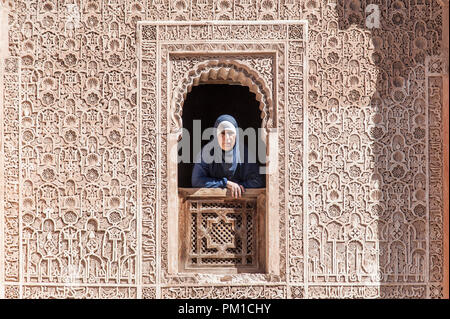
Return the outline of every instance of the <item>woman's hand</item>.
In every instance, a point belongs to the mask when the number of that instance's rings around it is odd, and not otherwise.
[[[241,197],[245,190],[243,186],[231,181],[227,181],[227,187],[230,191],[232,195],[232,197],[236,198]]]

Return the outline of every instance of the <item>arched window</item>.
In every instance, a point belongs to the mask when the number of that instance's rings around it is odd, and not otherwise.
[[[202,139],[203,130],[213,126],[218,116],[228,114],[233,116],[244,133],[241,137],[248,148],[258,154],[258,147],[262,148],[260,165],[265,163],[265,145],[261,138],[261,112],[254,93],[250,92],[248,87],[237,83],[225,84],[224,81],[215,80],[194,87],[187,95],[183,105],[182,120],[184,132],[183,139],[179,141],[178,187],[181,199],[180,208],[180,271],[192,271],[221,273],[250,272],[264,272],[264,246],[265,189],[248,189],[240,199],[231,198],[225,189],[191,189],[191,177],[196,155],[193,145],[200,142],[199,149],[210,141]],[[186,146],[190,146],[188,157],[181,154]]]

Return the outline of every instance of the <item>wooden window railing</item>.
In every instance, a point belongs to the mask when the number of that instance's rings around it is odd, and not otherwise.
[[[219,273],[264,272],[265,234],[265,188],[259,189],[247,189],[241,198],[233,198],[228,190],[216,188],[179,188],[180,210],[179,226],[180,236],[179,248],[180,272],[208,272]]]

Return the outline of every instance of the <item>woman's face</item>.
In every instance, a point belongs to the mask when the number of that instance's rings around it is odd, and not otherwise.
[[[230,150],[234,147],[236,139],[236,135],[233,131],[227,130],[223,130],[219,135],[219,144],[221,148],[225,151],[229,151]]]

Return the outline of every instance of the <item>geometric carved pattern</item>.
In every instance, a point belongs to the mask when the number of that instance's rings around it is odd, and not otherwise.
[[[420,5],[397,1],[379,3],[382,29],[360,30],[365,21],[364,8],[375,1],[357,1],[349,5],[337,6],[336,23],[333,18],[316,20],[311,29],[323,31],[312,37],[309,44],[312,51],[309,72],[310,84],[308,94],[309,116],[308,193],[308,221],[309,297],[319,292],[324,297],[331,297],[323,283],[382,283],[378,294],[387,298],[428,297],[426,289],[418,284],[434,281],[430,276],[434,269],[441,274],[442,254],[438,257],[431,248],[433,235],[429,232],[433,229],[442,236],[442,230],[432,224],[431,200],[442,197],[439,187],[432,186],[443,178],[429,176],[437,170],[428,171],[434,165],[441,166],[438,153],[429,149],[431,138],[441,136],[432,132],[431,124],[438,126],[441,121],[430,120],[426,73],[425,57],[439,53],[439,26],[433,22],[440,19],[440,9],[436,2]],[[310,11],[311,18],[328,10],[316,7]],[[391,285],[395,283],[416,284],[416,288]],[[346,297],[343,289],[336,289],[336,297]],[[429,63],[433,68],[437,63]]]
[[[187,286],[183,287],[165,287],[161,289],[162,298],[173,299],[181,299],[179,298],[188,299],[208,298],[217,299],[238,299],[253,298],[278,299],[282,299],[286,298],[286,286],[280,285],[260,286],[262,285],[242,286],[237,285],[227,286],[220,286],[204,285],[202,286],[197,286],[191,287]]]
[[[257,213],[256,208],[256,200],[251,200],[227,203],[228,202],[188,200],[186,204],[187,210],[183,213],[188,214],[186,226],[189,230],[185,239],[189,250],[186,262],[186,268],[223,267],[231,266],[236,267],[251,267],[257,264],[257,255],[258,249],[257,244],[258,234],[257,225],[254,221]]]
[[[429,279],[433,284],[429,286],[429,298],[442,298],[442,286],[440,286],[443,279],[444,263],[442,253],[444,248],[443,235],[444,230],[442,223],[444,218],[443,213],[443,194],[442,189],[443,171],[441,165],[441,161],[443,157],[443,144],[441,132],[442,127],[441,120],[442,101],[443,91],[443,80],[441,74],[442,71],[436,68],[436,65],[440,59],[437,57],[433,56],[426,59],[426,84],[428,89],[426,93],[428,101],[428,114],[429,138],[428,155],[430,159],[429,170],[429,183],[430,187],[429,204],[429,248],[430,252],[429,259]]]
[[[65,1],[18,0],[10,3],[7,58],[2,56],[1,142],[3,166],[1,222],[3,229],[0,259],[4,297],[113,298],[161,297],[182,298],[264,297],[269,298],[442,298],[443,255],[443,226],[441,113],[443,92],[441,51],[442,10],[437,1],[366,0],[344,1],[309,0],[107,1],[73,1],[77,9],[72,16]],[[172,90],[156,79],[167,71],[168,52],[263,51],[277,52],[272,74],[276,76],[278,95],[273,100],[273,127],[278,127],[279,151],[280,276],[251,275],[238,277],[247,285],[214,286],[215,277],[172,277],[167,274],[167,222],[164,213],[167,209],[166,135],[170,105],[156,105],[156,91],[164,104]],[[200,24],[193,36],[210,38],[202,43],[183,43],[176,33],[167,33],[166,43],[157,49],[157,26],[147,29],[144,42],[137,44],[136,21],[190,21],[209,20],[268,21],[305,19],[308,31],[291,28],[289,45],[271,42],[274,32],[261,42],[252,42],[245,28],[235,34],[242,37],[234,42],[219,29],[210,33],[206,24]],[[369,29],[365,25],[368,4],[380,6],[380,28]],[[260,34],[271,33],[259,25]],[[141,91],[141,100],[137,100],[138,87]]]
[[[20,227],[18,222],[19,214],[19,195],[18,197],[19,183],[18,164],[19,156],[18,152],[19,144],[18,134],[19,118],[17,110],[20,102],[20,60],[15,57],[4,59],[2,66],[3,84],[4,82],[3,95],[3,110],[5,123],[3,134],[0,136],[3,140],[3,146],[5,154],[4,167],[4,196],[5,206],[3,210],[3,220],[2,220],[4,232],[4,259],[2,267],[4,267],[4,280],[10,282],[18,282],[20,277],[19,262],[20,251],[19,248],[19,241]],[[11,292],[18,291],[18,287],[12,286],[8,286]]]

